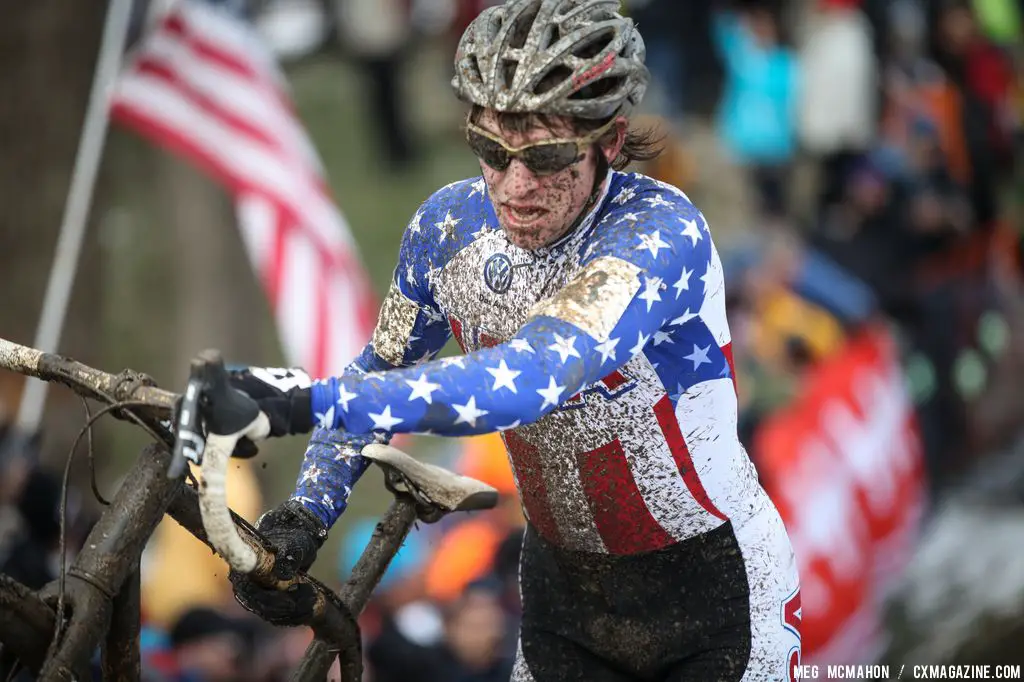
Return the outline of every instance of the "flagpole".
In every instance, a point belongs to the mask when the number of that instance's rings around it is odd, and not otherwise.
[[[33,346],[45,352],[57,351],[78,264],[107,133],[110,92],[120,69],[132,12],[133,0],[110,0],[107,12],[89,100],[73,169],[53,265],[50,272],[42,310]],[[41,420],[49,383],[27,378],[17,417],[17,425],[27,433],[34,433]]]

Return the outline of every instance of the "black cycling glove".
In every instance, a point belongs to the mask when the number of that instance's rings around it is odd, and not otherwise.
[[[304,370],[297,368],[251,368],[229,371],[229,381],[232,387],[246,394],[254,400],[270,422],[270,436],[276,437],[311,432],[314,426],[311,403],[310,377]]]
[[[297,501],[289,500],[278,507],[264,514],[257,522],[256,527],[266,541],[270,543],[275,553],[274,576],[280,580],[291,580],[298,572],[307,570],[313,563],[317,553],[327,536],[327,530],[321,522]],[[295,584],[284,590],[263,587],[253,582],[245,575],[232,571],[229,576],[236,599],[243,607],[275,625],[292,626],[309,623],[316,600],[316,592],[311,585],[303,583]]]

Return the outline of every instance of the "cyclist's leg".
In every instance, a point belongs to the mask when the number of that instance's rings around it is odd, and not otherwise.
[[[712,635],[702,651],[681,660],[671,668],[664,682],[688,682],[692,680],[721,680],[749,682],[775,682],[793,679],[793,666],[800,663],[800,601],[799,582],[794,554],[780,517],[773,507],[738,525],[734,532],[744,560],[749,592],[749,627],[742,632],[725,630]]]
[[[626,676],[609,667],[607,663],[598,658],[578,644],[553,633],[534,630],[527,627],[521,631],[519,645],[511,679],[511,682],[563,682],[579,680],[590,682],[634,682],[632,678]]]
[[[571,680],[584,680],[596,682],[632,682],[620,670],[599,654],[608,654],[602,648],[596,647],[586,633],[586,622],[600,618],[606,610],[604,600],[597,585],[566,572],[566,562],[576,558],[570,555],[560,556],[560,550],[541,538],[531,525],[526,529],[520,560],[520,588],[523,609],[517,654],[512,682],[567,682]]]

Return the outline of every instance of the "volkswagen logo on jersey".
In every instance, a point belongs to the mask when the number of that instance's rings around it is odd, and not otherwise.
[[[513,269],[511,259],[506,255],[502,253],[498,253],[489,257],[485,263],[484,268],[484,280],[487,286],[496,293],[503,294],[507,292],[511,286],[513,274]]]

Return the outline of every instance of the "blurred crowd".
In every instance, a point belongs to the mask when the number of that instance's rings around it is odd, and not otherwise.
[[[1013,0],[743,0],[724,1],[634,0],[624,3],[646,38],[653,87],[642,123],[657,126],[666,135],[667,153],[641,170],[681,186],[710,219],[724,259],[740,387],[742,436],[757,464],[759,425],[793,401],[814,369],[838,357],[866,329],[884,329],[895,341],[919,428],[927,486],[935,496],[976,460],[1020,435],[1024,414],[1016,379],[1024,368],[1024,299],[1021,294],[1023,176],[1018,164],[1024,139],[1024,2]],[[516,645],[518,544],[523,522],[502,442],[492,434],[453,444],[452,468],[496,486],[502,497],[496,510],[441,520],[413,531],[361,619],[368,682],[493,682],[508,680]],[[334,31],[368,73],[382,150],[397,168],[417,158],[398,72],[416,38],[453,44],[485,0],[274,0],[262,3],[258,21],[280,55],[291,58],[314,50]],[[154,578],[142,645],[148,681],[284,680],[310,641],[308,630],[268,628],[233,604],[226,579],[212,571],[195,570],[196,583],[209,572],[209,591],[165,599],[174,576]],[[35,588],[56,577],[60,479],[7,451],[0,483],[0,569]],[[350,522],[337,563],[339,585],[373,534],[374,519]],[[82,540],[88,525],[72,491],[68,501],[69,547]],[[258,512],[258,495],[246,502]]]

